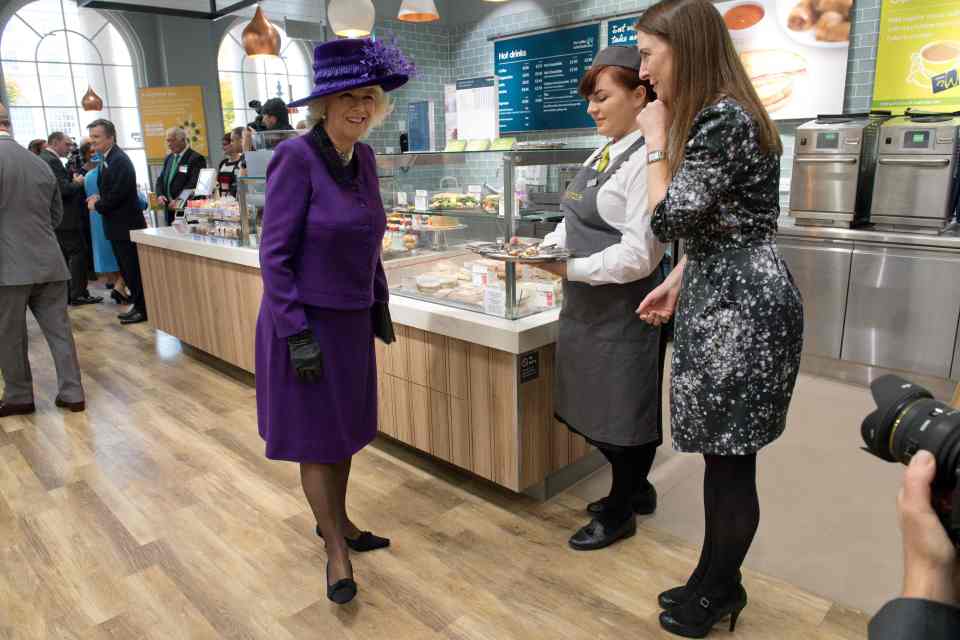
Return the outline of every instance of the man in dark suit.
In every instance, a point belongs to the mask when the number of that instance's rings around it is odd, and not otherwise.
[[[76,412],[86,409],[79,362],[67,306],[67,282],[69,274],[53,231],[63,216],[63,206],[56,179],[39,158],[19,145],[11,135],[11,123],[5,107],[0,102],[0,370],[4,383],[0,409],[0,417],[31,414],[35,411],[33,380],[28,355],[28,338],[25,317],[28,307],[35,318],[50,348],[58,378],[58,392],[55,405]]]
[[[166,133],[166,143],[171,153],[166,157],[163,169],[156,182],[155,191],[161,204],[166,207],[166,219],[168,225],[172,224],[176,212],[171,206],[183,190],[196,188],[201,169],[206,168],[206,161],[204,157],[189,147],[186,132],[181,128],[171,128]]]
[[[69,136],[61,132],[54,132],[47,138],[47,147],[38,155],[51,169],[58,183],[63,206],[63,218],[56,230],[57,238],[70,272],[70,278],[68,290],[68,301],[70,305],[80,305],[100,303],[103,298],[91,296],[88,290],[87,242],[84,230],[83,219],[89,215],[84,204],[84,177],[79,174],[71,176],[64,166],[61,158],[67,158],[73,143]]]
[[[130,231],[146,228],[146,223],[140,205],[134,166],[125,152],[116,145],[116,130],[113,122],[100,118],[88,125],[91,145],[103,157],[98,178],[98,194],[87,199],[88,210],[98,212],[103,216],[105,235],[110,241],[119,265],[121,273],[131,293],[132,308],[119,316],[122,324],[132,324],[147,321],[147,314],[137,248],[130,238]]]

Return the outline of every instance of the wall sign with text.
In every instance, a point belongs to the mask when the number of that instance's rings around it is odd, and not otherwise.
[[[872,108],[890,110],[898,114],[908,107],[931,111],[949,111],[960,110],[960,5],[939,0],[911,0],[910,2],[883,0],[881,14],[878,49]]]
[[[180,127],[186,130],[188,139],[193,150],[204,156],[208,156],[207,135],[202,88],[198,86],[172,86],[164,87],[143,88],[139,90],[140,115],[143,129],[145,150],[148,161],[153,162],[163,161],[169,152],[165,140],[165,133],[168,128]]]
[[[519,132],[584,128],[594,127],[594,123],[586,111],[586,102],[578,94],[579,81],[590,66],[598,50],[600,33],[599,23],[497,41],[494,48],[496,74],[498,79],[499,129],[501,134]]]

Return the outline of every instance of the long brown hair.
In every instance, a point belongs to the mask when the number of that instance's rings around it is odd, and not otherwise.
[[[782,145],[778,131],[761,102],[745,70],[724,22],[714,5],[708,0],[662,0],[645,11],[634,27],[637,31],[664,39],[672,49],[673,61],[672,97],[670,107],[673,114],[667,152],[671,173],[676,175],[684,156],[684,149],[696,116],[703,109],[726,96],[736,101],[751,114],[757,125],[760,145],[764,152],[782,154]]]

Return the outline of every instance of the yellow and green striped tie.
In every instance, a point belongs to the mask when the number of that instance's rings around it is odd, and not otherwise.
[[[596,167],[596,171],[603,173],[605,170],[609,164],[610,158],[610,143],[604,147],[600,159]]]

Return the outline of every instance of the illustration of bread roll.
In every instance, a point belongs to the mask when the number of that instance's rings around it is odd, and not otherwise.
[[[814,11],[809,2],[800,2],[791,11],[788,17],[788,28],[795,31],[806,31],[812,28],[816,22],[816,16]]]
[[[834,11],[830,11],[822,14],[817,22],[815,34],[816,39],[820,41],[831,42],[841,42],[849,39],[850,23],[839,13]]]
[[[775,112],[789,103],[793,95],[794,81],[795,76],[791,74],[779,74],[753,79],[752,81],[762,103],[769,113]]]
[[[815,8],[818,13],[825,14],[831,12],[835,12],[841,15],[845,19],[849,19],[849,15],[853,4],[853,0],[817,0]]]

